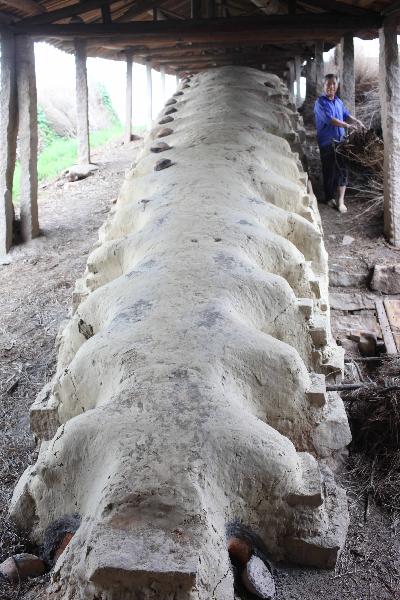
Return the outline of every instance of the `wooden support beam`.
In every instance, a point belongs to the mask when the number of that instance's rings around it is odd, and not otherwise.
[[[294,66],[295,70],[296,90],[295,101],[297,108],[300,106],[301,102],[300,80],[301,76],[301,59],[298,55],[295,57]]]
[[[339,20],[336,15],[325,13],[307,15],[307,19],[300,19],[295,15],[277,15],[250,17],[234,17],[227,19],[211,19],[176,21],[140,21],[128,23],[96,24],[77,23],[64,25],[51,24],[37,25],[27,24],[21,21],[13,26],[15,31],[32,35],[58,38],[99,37],[114,35],[124,36],[137,43],[159,43],[165,40],[174,40],[184,42],[206,42],[210,40],[232,41],[234,33],[235,43],[239,45],[245,40],[254,42],[259,40],[263,42],[273,43],[282,42],[286,43],[307,42],[311,39],[316,40],[335,40],[348,32],[377,31],[382,21],[381,16],[356,17],[344,14]]]
[[[46,9],[39,4],[39,3],[34,0],[2,0],[1,4],[7,7],[16,9],[25,13],[29,15],[37,15],[45,13]]]
[[[288,58],[292,58],[292,54],[273,52],[267,49],[261,48],[255,48],[249,47],[239,51],[229,48],[224,51],[220,48],[213,50],[204,51],[200,50],[167,50],[163,52],[154,52],[144,53],[143,58],[154,63],[160,63],[177,60],[179,61],[192,60],[198,58],[201,60],[211,60],[221,58],[225,59],[234,58],[242,58],[248,56],[257,57],[267,64],[274,61],[286,62]]]
[[[37,161],[38,145],[37,102],[35,67],[34,44],[33,40],[27,36],[17,36],[16,43],[17,87],[19,120],[18,139],[21,171],[20,192],[20,206],[21,236],[23,241],[31,240],[39,234],[38,205],[37,201],[38,189]]]
[[[152,65],[178,65],[180,66],[194,64],[225,64],[244,64],[248,62],[256,63],[265,62],[267,70],[272,66],[282,66],[283,69],[286,62],[285,58],[279,58],[277,57],[273,59],[267,54],[253,53],[232,53],[234,54],[203,55],[205,56],[198,55],[175,57],[161,57],[152,60]]]
[[[18,121],[17,104],[16,70],[15,39],[13,35],[5,33],[1,38],[1,62],[0,85],[0,257],[8,252],[12,243],[14,214],[11,195],[16,158],[16,152]]]
[[[400,247],[400,119],[400,68],[397,38],[397,19],[388,17],[384,21],[380,33],[379,81],[380,87],[382,125],[384,144],[384,229],[386,238],[394,247]]]
[[[165,76],[165,66],[161,64],[160,69],[161,78],[162,96],[163,102],[167,101],[166,100],[166,95]]]
[[[307,51],[300,45],[290,45],[290,47],[281,47],[273,45],[266,45],[256,41],[248,41],[243,43],[239,46],[230,40],[228,41],[220,41],[210,40],[209,42],[203,43],[172,43],[159,47],[142,46],[136,45],[130,46],[130,50],[134,53],[137,58],[143,57],[149,59],[171,56],[179,56],[199,53],[236,52],[261,52],[268,54],[272,57],[286,57],[286,60],[292,59],[296,55],[300,55],[304,60],[313,54],[313,49],[311,48]],[[103,47],[109,47],[124,50],[127,44],[126,40],[114,37],[103,40],[88,40],[88,47],[98,47],[99,43],[102,43]]]
[[[128,52],[126,54],[126,109],[125,128],[124,139],[125,143],[130,143],[132,136],[132,66],[133,58],[132,53]]]
[[[87,73],[86,61],[87,59],[86,44],[85,40],[77,39],[75,42],[75,55],[76,77],[76,99],[77,123],[78,164],[85,165],[90,164],[89,124],[88,105],[88,96]]]
[[[355,85],[354,62],[354,43],[352,34],[346,34],[341,41],[340,66],[340,95],[345,105],[353,116],[355,113]]]
[[[152,121],[152,68],[151,64],[147,64],[146,67],[147,90],[147,113],[146,124],[148,129],[152,128],[151,127]]]
[[[324,60],[323,56],[324,46],[323,42],[320,41],[315,43],[314,55],[315,71],[315,90],[316,96],[322,95],[324,91]]]
[[[294,90],[295,74],[295,70],[294,61],[292,60],[288,62],[288,87],[289,93],[294,99]]]
[[[309,58],[306,63],[305,73],[306,83],[306,91],[305,104],[311,108],[314,104],[317,96],[316,87],[316,75],[315,60],[311,60],[311,58]]]

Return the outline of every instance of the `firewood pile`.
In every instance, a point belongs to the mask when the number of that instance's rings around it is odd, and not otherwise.
[[[366,203],[366,208],[363,212],[364,217],[375,217],[383,208],[383,177],[384,143],[382,139],[371,129],[359,129],[353,131],[341,141],[337,144],[336,149],[337,154],[342,157],[349,170],[350,180],[349,188],[353,191],[354,197]]]
[[[358,129],[353,131],[346,137],[342,141],[337,144],[336,151],[343,157],[349,168],[352,172],[370,173],[377,177],[381,178],[383,173],[384,145],[383,140],[371,129]]]
[[[396,514],[400,514],[400,356],[382,362],[382,365],[369,380],[369,385],[365,385],[356,390],[347,393],[345,398],[353,436],[352,453],[354,459],[354,469],[366,495],[366,499],[372,497],[379,503],[385,506]]]

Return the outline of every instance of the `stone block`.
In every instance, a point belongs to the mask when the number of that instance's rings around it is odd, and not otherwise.
[[[328,522],[321,518],[320,527],[318,532],[310,528],[304,527],[304,523],[294,523],[293,530],[283,541],[285,548],[286,559],[296,563],[324,569],[330,569],[334,568],[343,547],[349,523],[346,494],[344,490],[335,485],[332,473],[328,467],[322,466],[321,470],[324,492],[324,505],[328,506],[331,518]],[[304,513],[305,521],[308,521]]]
[[[319,363],[319,372],[325,374],[326,379],[326,383],[337,384],[343,379],[344,367],[344,350],[341,346],[334,345],[325,347],[320,354]]]
[[[324,409],[325,417],[320,423],[313,433],[312,438],[318,455],[324,458],[330,456],[334,451],[342,449],[348,445],[351,441],[351,435],[347,417],[342,400],[337,392],[327,392],[328,401]]]
[[[321,297],[321,283],[320,278],[315,277],[312,279],[310,279],[310,284],[311,290],[313,294],[316,299],[320,299]]]
[[[347,268],[340,265],[332,265],[329,271],[329,277],[330,285],[334,287],[357,287],[365,285],[367,281],[369,274],[368,269],[358,272],[348,272]]]
[[[301,470],[301,486],[296,491],[289,494],[286,499],[289,505],[294,506],[302,506],[319,507],[323,503],[322,492],[322,485],[321,476],[317,460],[311,455],[311,454],[303,452],[305,453],[299,453],[299,462]]]
[[[308,399],[311,405],[319,408],[323,407],[326,403],[326,388],[325,375],[321,374],[314,373],[310,373],[311,384],[306,393]]]
[[[73,311],[74,313],[81,302],[86,299],[89,293],[89,290],[86,284],[86,277],[83,277],[76,280],[75,287],[72,294],[72,303]]]
[[[31,430],[40,440],[47,440],[52,439],[60,425],[58,414],[58,401],[52,393],[52,384],[50,381],[40,392],[33,403],[30,409],[30,424]]]
[[[320,348],[326,345],[328,341],[328,323],[326,317],[323,315],[314,315],[312,321],[309,328],[310,333],[313,343],[316,347]]]
[[[298,306],[303,315],[308,319],[312,317],[313,311],[313,300],[309,298],[298,298],[297,300]]]
[[[386,294],[400,294],[400,264],[394,264],[390,265],[375,265],[372,278],[370,285],[371,289]]]

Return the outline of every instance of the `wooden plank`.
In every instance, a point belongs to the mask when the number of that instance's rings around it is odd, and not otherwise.
[[[30,15],[37,15],[45,13],[45,8],[33,0],[2,0],[1,3],[2,5],[19,10]]]
[[[27,27],[37,25],[43,25],[74,16],[97,9],[99,9],[106,4],[110,4],[120,1],[118,0],[83,0],[82,2],[78,2],[72,5],[36,16],[25,18],[17,22]]]
[[[400,351],[400,299],[388,298],[384,298],[384,304],[389,322],[398,351]]]
[[[37,36],[45,36],[59,38],[72,37],[99,37],[112,35],[127,36],[131,39],[141,39],[144,43],[159,42],[163,39],[176,39],[180,41],[205,42],[215,38],[230,40],[237,44],[244,40],[259,40],[272,43],[279,41],[295,43],[296,41],[323,40],[330,37],[335,38],[349,32],[360,33],[364,31],[376,32],[382,24],[381,16],[356,17],[351,15],[344,15],[339,20],[336,15],[324,13],[308,15],[306,19],[299,19],[297,15],[277,15],[250,17],[240,17],[178,21],[169,20],[161,21],[141,21],[126,23],[96,24],[74,23],[62,25],[52,24],[33,24],[25,19],[15,24],[13,28],[15,32],[22,32]]]
[[[384,304],[382,300],[376,300],[375,304],[377,316],[381,329],[383,337],[384,342],[386,347],[386,354],[397,354],[397,349],[396,344],[393,336],[385,309]]]

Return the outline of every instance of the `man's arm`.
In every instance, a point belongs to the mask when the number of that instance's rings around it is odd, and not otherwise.
[[[350,123],[365,129],[365,125],[359,120],[350,114],[348,114],[345,120]]]
[[[345,121],[340,120],[336,118],[331,118],[330,122],[332,125],[346,129],[353,129],[359,127],[365,128],[364,124],[360,121],[354,117],[350,115],[348,115]]]

